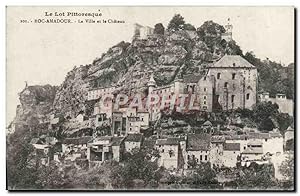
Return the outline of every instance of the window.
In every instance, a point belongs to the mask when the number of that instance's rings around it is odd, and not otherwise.
[[[246,95],[246,99],[249,100],[250,96],[250,94],[248,92]]]
[[[202,155],[200,155],[200,161],[202,161]]]
[[[204,82],[206,79],[206,77],[204,77]]]
[[[228,86],[228,82],[225,82],[224,85],[225,88],[229,87]]]
[[[206,99],[206,96],[204,96],[204,99]]]
[[[265,139],[265,142],[269,141],[267,140],[269,139]]]
[[[235,96],[236,95],[232,95],[231,97],[231,101],[233,104]]]
[[[207,155],[205,155],[205,159],[207,162]]]
[[[246,148],[246,146],[244,146],[244,151]]]
[[[204,88],[204,92],[208,91],[207,90],[207,88]]]
[[[236,73],[233,73],[232,76],[232,80],[234,80],[236,75]]]
[[[220,79],[221,75],[221,73],[217,73],[217,79]]]
[[[204,101],[203,104],[206,105],[206,101]]]

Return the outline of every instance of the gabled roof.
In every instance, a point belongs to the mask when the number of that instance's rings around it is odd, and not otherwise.
[[[255,68],[255,66],[254,66],[245,59],[242,57],[238,55],[225,55],[218,61],[214,64],[209,67],[212,68]]]
[[[141,134],[130,134],[125,138],[125,142],[141,142],[143,138],[143,135]]]
[[[263,154],[263,150],[262,147],[257,147],[253,148],[249,147],[247,149],[242,152],[242,154]]]
[[[211,135],[209,134],[189,134],[187,137],[187,150],[190,151],[206,151],[210,150]]]
[[[225,143],[224,146],[224,151],[240,151],[240,143]]]
[[[225,142],[225,137],[221,135],[213,135],[211,138],[211,143],[221,143]]]
[[[113,137],[112,140],[112,146],[120,146],[120,145],[124,139],[124,137]]]
[[[207,122],[206,120],[203,124],[203,126],[212,126],[212,123],[211,122],[207,120]]]

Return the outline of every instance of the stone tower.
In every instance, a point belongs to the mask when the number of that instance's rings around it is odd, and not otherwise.
[[[153,74],[152,74],[147,84],[148,88],[148,94],[150,94],[154,91],[153,90],[156,86],[156,82],[154,78]]]
[[[226,26],[225,24],[225,33],[222,34],[222,39],[223,39],[228,42],[232,40],[232,33],[233,25],[230,24],[230,18],[228,18],[228,22]]]

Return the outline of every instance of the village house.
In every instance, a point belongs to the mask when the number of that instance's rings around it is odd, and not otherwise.
[[[126,117],[124,117],[122,112],[116,111],[114,113],[113,111],[112,118],[112,135],[117,136],[125,136],[126,134],[126,130],[127,126],[126,125],[127,121]]]
[[[265,154],[269,153],[270,154],[274,154],[278,156],[279,155],[283,153],[283,138],[281,134],[277,131],[271,131],[268,133],[249,133],[249,142],[262,142],[263,152]]]
[[[262,159],[264,154],[263,151],[263,143],[260,141],[252,141],[247,144],[247,149],[241,152],[241,161],[244,162],[250,162],[248,163],[255,162],[261,162]]]
[[[206,162],[210,162],[210,150],[211,146],[210,145],[211,140],[211,136],[212,135],[203,133],[204,134],[189,134],[187,135],[186,146],[186,154],[187,156],[185,158],[185,168],[189,168],[190,167],[189,162],[191,161],[195,161],[197,164]]]
[[[62,152],[65,157],[65,160],[75,161],[77,159],[87,159],[87,146],[88,142],[92,140],[92,137],[90,136],[86,136],[84,137],[70,138],[66,138],[62,143]]]
[[[110,126],[110,121],[107,117],[106,113],[102,113],[95,115],[94,124],[95,128],[99,127],[103,127]]]
[[[289,144],[292,140],[293,143],[294,139],[294,135],[295,137],[294,132],[294,128],[293,128],[290,126],[289,126],[286,131],[284,135],[284,145],[286,150],[294,150],[290,148],[294,146],[289,146]]]
[[[140,149],[142,144],[143,139],[143,135],[141,134],[128,134],[125,139],[124,141],[125,145],[125,150],[126,152],[130,152],[134,149]]]
[[[182,138],[166,138],[164,139],[157,139],[156,142],[155,147],[159,152],[160,157],[158,161],[158,165],[161,166],[165,167],[167,169],[175,169],[182,168],[183,160],[184,162],[182,155],[182,150],[180,145],[180,141],[182,141]]]
[[[41,137],[37,138],[32,138],[32,140],[30,142],[34,149],[34,152],[33,152],[36,157],[36,163],[40,163],[43,165],[47,165],[51,162],[50,161],[54,159],[54,153],[56,149],[57,151],[57,146],[60,145],[58,141],[55,137],[51,137],[43,135]]]
[[[223,164],[222,165],[226,167],[236,167],[236,165],[239,161],[240,152],[240,144],[238,143],[224,143],[224,147],[222,159],[223,160]]]
[[[149,128],[149,126],[150,116],[148,111],[138,111],[137,113],[137,117],[139,117],[140,121],[140,125],[141,129],[145,129]]]
[[[126,134],[136,134],[140,133],[141,127],[141,122],[139,117],[127,117],[127,121]]]
[[[210,156],[210,160],[211,164],[216,166],[220,168],[223,163],[223,153],[224,149],[225,137],[221,135],[212,135],[211,138],[211,143]]]
[[[124,143],[124,137],[123,137],[102,136],[94,139],[88,143],[87,156],[87,158],[89,161],[90,166],[94,164],[98,164],[108,160],[113,160],[118,162],[121,161],[125,148]]]

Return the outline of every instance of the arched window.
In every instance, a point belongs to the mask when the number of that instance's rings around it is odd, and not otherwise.
[[[217,73],[217,79],[220,79],[221,75],[221,73]]]
[[[225,82],[224,85],[225,88],[229,87],[228,86],[228,82]]]
[[[232,80],[234,80],[236,75],[236,73],[232,73]]]
[[[233,104],[235,96],[236,95],[232,95],[231,97],[231,101]]]
[[[250,93],[247,93],[246,95],[246,99],[249,100],[250,96]]]

